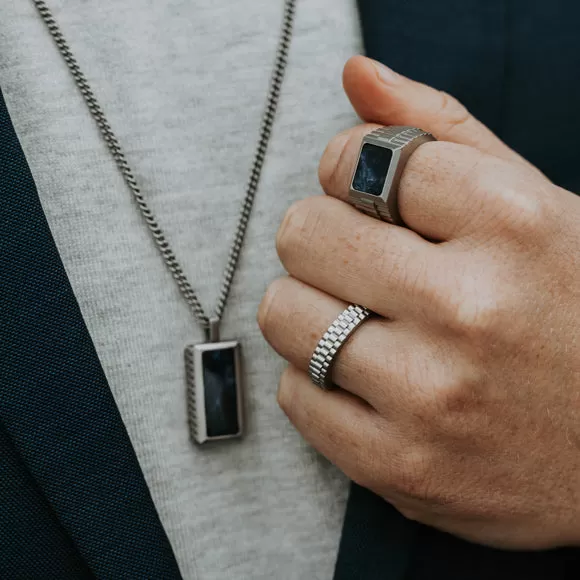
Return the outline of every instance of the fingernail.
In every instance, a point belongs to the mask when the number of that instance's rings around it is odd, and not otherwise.
[[[377,72],[378,78],[382,81],[387,84],[391,84],[396,82],[400,79],[400,75],[385,65],[375,60],[373,63]]]

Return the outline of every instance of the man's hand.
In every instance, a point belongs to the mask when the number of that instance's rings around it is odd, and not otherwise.
[[[355,481],[381,495],[407,516],[475,541],[506,548],[532,549],[580,544],[580,199],[550,183],[449,96],[395,74],[374,62],[357,56],[345,68],[344,85],[356,111],[369,123],[416,126],[433,133],[439,141],[421,146],[410,158],[399,188],[399,209],[408,229],[386,224],[357,212],[345,202],[362,137],[376,126],[367,124],[341,134],[330,143],[320,163],[320,179],[327,196],[311,197],[290,207],[277,238],[279,255],[290,276],[272,283],[259,310],[259,322],[267,340],[291,364],[281,380],[278,397],[282,409],[307,440]],[[364,305],[379,315],[362,325],[340,354],[332,376],[338,389],[327,393],[312,385],[307,374],[308,362],[321,335],[349,302]],[[530,127],[530,139],[539,138]]]

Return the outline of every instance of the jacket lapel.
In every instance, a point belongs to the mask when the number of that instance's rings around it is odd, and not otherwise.
[[[33,180],[0,93],[0,402],[0,421],[11,444],[90,570],[98,578],[144,577],[172,579],[180,577],[172,551],[157,514],[131,444],[112,396],[43,213]]]
[[[50,578],[85,580],[93,580],[94,576],[34,480],[1,423],[0,425],[0,578],[8,579],[23,578],[31,579]]]

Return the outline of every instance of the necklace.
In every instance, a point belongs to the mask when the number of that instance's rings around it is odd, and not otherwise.
[[[130,191],[138,209],[167,268],[173,277],[194,318],[206,334],[206,343],[188,345],[185,349],[185,370],[189,421],[192,438],[198,443],[219,439],[227,439],[241,436],[243,432],[243,393],[240,343],[236,341],[220,341],[219,330],[220,322],[231,290],[261,174],[274,121],[286,67],[293,29],[296,0],[284,0],[284,13],[274,66],[252,166],[216,306],[212,315],[207,315],[162,229],[139,187],[122,148],[50,9],[44,0],[32,0],[60,52]]]

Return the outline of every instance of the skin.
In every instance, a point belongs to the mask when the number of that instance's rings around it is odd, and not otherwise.
[[[258,321],[266,339],[290,364],[280,381],[278,400],[282,409],[304,438],[352,479],[379,494],[408,517],[479,543],[510,549],[539,549],[580,543],[580,199],[552,183],[496,137],[451,96],[405,78],[364,57],[354,57],[344,68],[344,87],[356,111],[366,123],[339,135],[328,146],[320,163],[320,181],[325,194],[304,199],[289,208],[277,236],[278,254],[289,275],[271,284],[259,309]],[[345,202],[362,137],[377,125],[413,125],[432,132],[439,141],[421,146],[410,158],[399,189],[399,208],[408,229],[379,222],[356,211]],[[321,335],[349,302],[364,305],[378,314],[360,327],[339,355],[332,374],[337,389],[325,393],[310,382],[307,373],[309,359]]]

